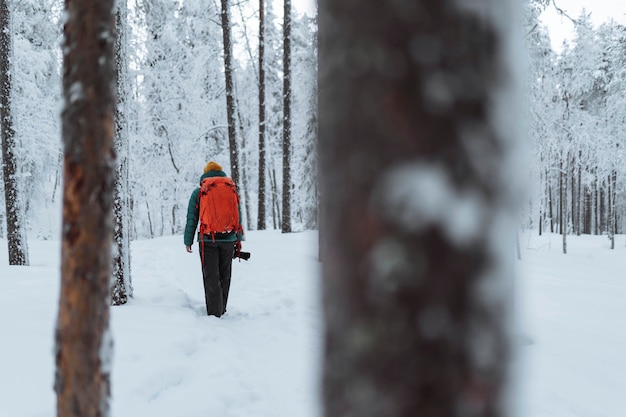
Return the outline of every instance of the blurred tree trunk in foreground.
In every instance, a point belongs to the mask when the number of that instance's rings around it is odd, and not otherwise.
[[[56,371],[57,417],[104,417],[109,415],[111,350],[112,344],[109,328],[110,283],[112,259],[111,253],[113,224],[112,211],[115,167],[114,136],[114,122],[116,107],[114,46],[115,40],[114,0],[66,0],[66,21],[64,29],[63,92],[65,101],[62,116],[62,134],[64,145],[64,168],[61,282],[60,302],[56,332]]]
[[[503,416],[509,355],[508,326],[514,243],[515,184],[511,184],[516,127],[506,123],[505,116],[515,118],[511,68],[507,60],[512,0],[492,1],[421,0],[378,1],[320,0],[320,148],[324,219],[323,272],[326,333],[323,390],[326,416],[389,416],[400,417]]]

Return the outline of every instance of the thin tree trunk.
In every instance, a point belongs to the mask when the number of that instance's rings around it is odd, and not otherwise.
[[[583,228],[583,216],[584,200],[584,196],[582,192],[582,167],[581,163],[582,155],[582,151],[579,150],[577,165],[578,166],[577,179],[577,215],[576,219],[578,231],[577,230],[577,235],[581,235]]]
[[[63,90],[65,103],[62,115],[62,134],[64,145],[64,170],[61,281],[60,301],[56,331],[56,371],[57,417],[104,417],[109,415],[111,353],[112,342],[109,324],[110,284],[112,259],[111,244],[113,237],[113,199],[115,160],[114,141],[116,101],[114,45],[115,21],[113,0],[86,1],[66,1],[66,20],[64,29]]]
[[[148,221],[150,234],[150,238],[154,238],[154,230],[150,212],[150,207],[148,202],[147,199],[145,203],[146,203],[147,215]]]
[[[554,217],[553,204],[552,187],[550,182],[548,185],[549,208],[550,228],[550,232],[554,234]]]
[[[273,199],[272,197],[273,203],[273,220],[275,229],[282,229],[281,224],[281,215],[279,199],[279,192],[278,192],[276,176],[275,168],[272,167],[271,171],[272,193]]]
[[[572,232],[577,235],[579,235],[577,224],[577,207],[576,205],[578,198],[576,191],[576,181],[575,166],[576,162],[572,157],[571,164],[571,172],[570,170],[571,178],[571,194],[572,198],[571,203],[572,228]]]
[[[567,199],[568,194],[567,189],[567,182],[568,177],[567,172],[566,162],[562,161],[568,161],[567,157],[564,158],[562,158],[561,173],[561,201],[560,203],[561,207],[561,222],[562,244],[562,249],[564,254],[568,253],[567,252],[567,238],[568,228],[567,221],[568,219],[567,206],[568,208]]]
[[[259,0],[259,138],[258,191],[258,217],[257,230],[266,230],[266,159],[265,140],[266,126],[265,103],[265,23],[265,13],[264,0]]]
[[[594,170],[593,196],[594,226],[594,235],[600,235],[599,205],[599,184],[597,172],[597,166]]]
[[[559,208],[558,206],[559,214],[558,212],[559,220],[559,234],[563,234],[564,229],[563,228],[563,221],[564,199],[564,193],[563,189],[564,185],[563,180],[564,175],[563,170],[563,160],[562,157],[560,161],[559,180]]]
[[[252,230],[250,216],[251,218],[251,212],[250,199],[248,187],[247,165],[246,148],[247,150],[246,141],[246,137],[243,124],[243,120],[238,102],[236,99],[237,107],[237,112],[238,124],[242,143],[241,144],[241,156],[242,164],[241,187],[243,196],[244,208],[245,212],[241,223],[245,225],[245,230]]]
[[[615,249],[615,243],[616,221],[616,204],[615,199],[616,195],[615,188],[615,183],[616,175],[614,169],[608,177],[608,182],[609,186],[608,193],[608,229],[609,235],[611,242],[611,249]]]
[[[22,221],[25,217],[22,207],[17,172],[17,165],[15,131],[13,125],[13,111],[11,98],[12,92],[11,62],[12,48],[12,37],[11,18],[7,0],[0,0],[0,117],[2,141],[2,156],[5,198],[9,265],[28,265],[28,251],[25,225]]]
[[[592,234],[592,201],[591,196],[590,187],[586,185],[583,190],[584,195],[583,208],[584,206],[583,215],[583,234]]]
[[[111,305],[122,305],[127,303],[129,297],[132,297],[132,282],[130,273],[130,235],[129,186],[129,150],[128,125],[126,113],[128,93],[127,74],[128,76],[126,44],[127,40],[127,5],[126,0],[117,0],[116,23],[116,40],[115,44],[116,66],[117,102],[115,118],[115,146],[118,157],[114,199],[114,242],[116,249],[113,264],[113,281],[111,291]]]
[[[291,93],[292,95],[291,86],[291,0],[284,0],[283,50],[283,150],[283,173],[282,218],[282,225],[281,229],[283,233],[289,233],[292,231],[291,224]]]
[[[538,219],[539,217],[538,228],[538,232],[539,236],[542,236],[543,227],[543,223],[545,220],[545,212],[544,207],[547,200],[545,194],[546,190],[543,188],[540,192],[540,199],[539,212]],[[544,187],[544,172],[543,169],[540,173],[540,187]],[[543,163],[543,153],[541,157],[542,165]]]
[[[612,172],[613,178],[613,214],[614,212],[613,221],[613,232],[614,240],[617,233],[618,222],[617,221],[618,217],[617,212],[617,170],[614,169]],[[613,241],[613,247],[614,245],[615,241],[614,243]]]
[[[233,79],[232,50],[229,0],[221,0],[222,9],[221,10],[221,19],[223,36],[225,77],[227,115],[229,143],[230,151],[231,177],[236,184],[239,184],[240,177],[239,174],[239,155],[236,131],[234,85]]]
[[[504,160],[510,144],[504,136],[517,129],[497,129],[496,112],[487,111],[511,75],[503,66],[507,45],[499,32],[508,25],[506,10],[514,1],[474,0],[471,5],[455,0],[414,0],[389,3],[378,0],[320,0],[320,172],[324,193],[323,291],[325,322],[323,397],[326,417],[352,416],[439,417],[449,416],[502,417],[509,415],[506,403],[509,350],[507,333],[512,283],[510,272],[492,238],[497,230],[493,218],[508,219],[507,240],[514,240],[513,185],[495,179],[492,171],[483,173],[473,168],[486,163],[497,172],[512,175]],[[474,227],[463,231],[453,228],[443,210],[454,210],[468,192],[479,200]],[[464,145],[468,139],[483,152],[472,155]],[[505,291],[486,294],[487,283]],[[507,99],[500,98],[501,112],[509,112]],[[481,134],[466,134],[468,125]]]

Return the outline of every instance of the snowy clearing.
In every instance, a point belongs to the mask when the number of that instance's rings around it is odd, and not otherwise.
[[[248,232],[244,249],[253,253],[250,262],[235,262],[228,312],[222,319],[205,316],[202,285],[197,247],[191,255],[185,252],[180,236],[132,242],[132,258],[135,298],[126,306],[113,308],[111,323],[115,347],[112,380],[111,415],[116,417],[159,416],[204,417],[211,415],[223,417],[314,417],[320,415],[318,387],[322,326],[316,232],[286,234],[275,232]],[[617,322],[626,315],[626,257],[625,236],[619,236],[616,250],[610,250],[608,238],[601,236],[568,237],[568,255],[562,255],[560,235],[538,235],[521,234],[522,262],[518,262],[517,297],[521,328],[533,343],[519,348],[516,415],[522,417],[619,417],[626,408],[626,339]],[[55,415],[53,339],[59,288],[59,242],[30,240],[31,267],[7,267],[6,251],[0,251],[0,335],[0,417],[49,417]]]

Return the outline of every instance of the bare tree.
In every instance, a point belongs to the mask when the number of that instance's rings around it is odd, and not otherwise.
[[[126,110],[129,95],[127,79],[128,74],[127,35],[127,0],[118,0],[116,15],[116,39],[115,44],[116,66],[117,102],[115,118],[115,147],[117,155],[116,176],[114,195],[114,244],[116,249],[113,264],[113,279],[111,291],[111,305],[119,305],[126,304],[129,297],[132,297],[132,285],[130,265],[130,217],[131,213],[129,209],[129,146],[127,114]]]
[[[12,91],[11,68],[11,56],[12,42],[11,17],[8,6],[7,0],[0,0],[0,113],[2,144],[2,155],[8,243],[8,259],[10,265],[28,265],[28,260],[25,227],[19,193],[19,183],[17,175],[17,171],[15,131],[13,125],[13,119],[11,97]]]
[[[221,0],[222,9],[221,10],[221,19],[223,36],[224,58],[224,67],[226,90],[227,118],[230,152],[231,177],[236,184],[239,184],[239,153],[236,133],[235,114],[235,104],[232,59],[233,61],[232,42],[230,20],[230,13],[229,0]]]
[[[283,48],[283,183],[282,206],[282,233],[289,233],[292,231],[291,222],[291,139],[291,96],[292,92],[291,81],[291,29],[292,25],[291,14],[291,0],[284,0]]]
[[[515,186],[511,184],[514,126],[505,125],[504,115],[513,113],[514,96],[505,94],[510,76],[505,60],[507,16],[513,1],[399,0],[391,3],[378,1],[320,0],[320,150],[323,197],[323,286],[325,325],[324,403],[326,416],[446,417],[451,416],[494,417],[507,415],[504,405],[509,350],[507,334],[508,300],[512,277],[502,256],[514,257]]]
[[[115,165],[114,138],[116,103],[114,46],[115,38],[114,0],[67,0],[65,4],[66,19],[64,29],[63,62],[63,91],[65,103],[62,113],[62,134],[64,149],[64,170],[62,236],[61,282],[60,301],[56,331],[56,367],[55,384],[58,417],[104,417],[109,415],[111,349],[112,343],[109,325],[110,282],[112,261],[111,246],[113,235],[113,196]]]
[[[266,126],[265,103],[265,11],[264,0],[259,0],[259,80],[259,162],[258,185],[258,219],[257,230],[266,230],[266,157],[265,140]]]

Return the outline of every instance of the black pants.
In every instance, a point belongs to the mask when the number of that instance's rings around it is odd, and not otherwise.
[[[226,309],[231,278],[232,260],[235,242],[200,242],[199,246],[202,263],[202,268],[207,314],[219,317],[225,313]]]

